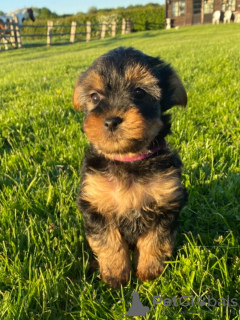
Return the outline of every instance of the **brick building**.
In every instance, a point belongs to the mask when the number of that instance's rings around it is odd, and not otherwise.
[[[171,27],[182,26],[194,25],[196,24],[211,23],[212,21],[213,12],[220,10],[221,12],[221,17],[220,21],[223,21],[223,15],[226,10],[230,10],[233,12],[240,10],[240,0],[166,0],[166,18],[171,18]]]

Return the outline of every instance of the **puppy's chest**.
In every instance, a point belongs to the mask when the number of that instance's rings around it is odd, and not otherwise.
[[[111,217],[113,213],[119,216],[126,216],[133,210],[138,210],[142,209],[147,210],[151,210],[151,204],[156,203],[160,206],[166,206],[169,202],[173,202],[181,188],[180,181],[175,169],[165,173],[159,173],[147,179],[143,179],[139,180],[135,177],[131,175],[121,178],[105,173],[105,174],[98,172],[89,172],[86,174],[82,184],[81,198],[89,202],[95,208],[98,213]]]

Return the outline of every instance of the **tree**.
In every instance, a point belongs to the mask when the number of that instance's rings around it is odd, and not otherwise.
[[[138,4],[140,5],[130,5],[126,8],[129,9],[136,9],[141,8],[144,6],[142,5]]]
[[[88,14],[96,14],[98,11],[96,7],[95,6],[91,6],[88,10]]]
[[[47,8],[46,7],[40,8],[36,8],[34,7],[33,9],[35,13],[36,17],[37,17],[41,19],[46,19],[55,18],[59,16],[54,12],[52,12]]]
[[[56,14],[50,11],[48,8],[44,7],[41,9],[40,18],[53,18]]]
[[[150,3],[152,2],[148,3],[144,6],[160,7],[159,6],[161,5],[158,3]]]

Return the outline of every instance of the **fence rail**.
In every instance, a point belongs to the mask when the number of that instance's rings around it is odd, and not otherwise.
[[[70,25],[60,25],[58,24],[54,25],[52,21],[48,21],[47,25],[24,25],[20,28],[18,22],[16,18],[8,22],[4,23],[5,27],[4,29],[0,29],[0,51],[1,49],[1,41],[2,41],[6,50],[8,50],[8,44],[10,44],[15,48],[22,48],[22,38],[46,37],[46,42],[47,46],[51,46],[53,37],[58,37],[69,36],[69,42],[73,44],[76,40],[76,36],[84,36],[86,41],[89,41],[95,37],[102,39],[106,37],[107,31],[111,37],[115,37],[118,29],[122,35],[132,32],[132,21],[123,19],[122,23],[118,23],[114,22],[110,23],[102,22],[104,23],[92,23],[89,21],[85,24],[73,21]],[[45,29],[48,31],[45,33],[33,34],[25,34],[21,33],[21,29],[25,28]],[[70,28],[70,32],[53,32],[55,28]],[[85,32],[77,32],[78,27],[85,28]]]

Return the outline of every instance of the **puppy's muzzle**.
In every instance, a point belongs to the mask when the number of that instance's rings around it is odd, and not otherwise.
[[[105,119],[104,124],[105,129],[109,131],[115,131],[118,127],[123,121],[123,119],[119,117],[109,117]]]

